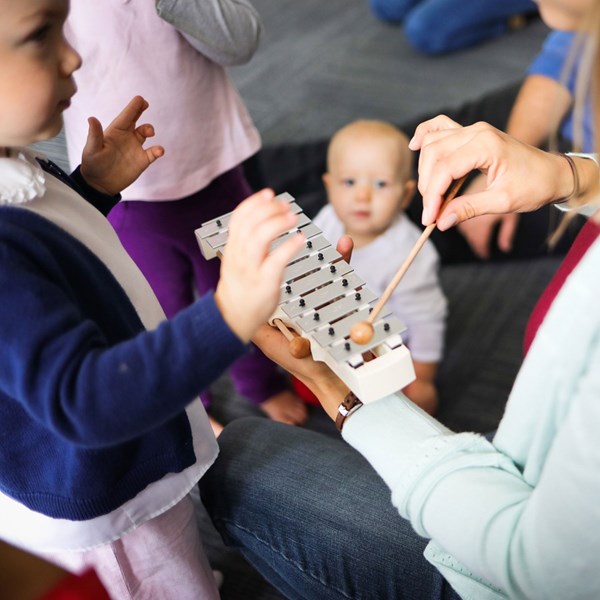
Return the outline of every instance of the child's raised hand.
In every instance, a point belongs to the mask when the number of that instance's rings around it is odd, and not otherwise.
[[[115,195],[134,182],[149,165],[164,154],[164,149],[160,146],[142,147],[146,140],[154,135],[154,127],[149,124],[137,125],[137,121],[148,106],[148,102],[140,96],[136,96],[129,103],[104,131],[100,123],[95,117],[88,118],[89,130],[87,141],[82,154],[81,173],[87,183],[96,189],[109,195]]]
[[[248,342],[259,326],[271,316],[277,305],[284,268],[304,243],[303,235],[293,236],[271,253],[270,246],[275,238],[294,227],[298,217],[292,213],[288,203],[275,201],[272,190],[262,190],[244,201],[234,210],[229,225],[229,235],[221,265],[221,275],[215,294],[215,300],[227,324],[242,341]]]

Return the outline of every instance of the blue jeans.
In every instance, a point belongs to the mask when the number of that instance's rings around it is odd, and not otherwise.
[[[537,8],[533,0],[369,0],[373,13],[381,20],[392,22],[403,23],[406,38],[413,47],[427,54],[438,54],[459,50],[500,35],[507,31],[509,18],[516,15],[535,12]]]
[[[290,599],[348,600],[459,599],[440,573],[421,556],[428,541],[416,535],[409,523],[400,517],[390,502],[390,491],[362,456],[340,439],[265,419],[245,418],[229,423],[219,438],[220,454],[215,464],[203,478],[200,485],[203,502],[226,543],[239,549],[246,558],[269,582]]]

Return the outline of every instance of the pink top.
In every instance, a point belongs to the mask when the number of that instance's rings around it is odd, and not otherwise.
[[[175,28],[157,16],[154,0],[104,0],[97,2],[86,0],[73,0],[66,29],[67,37],[83,58],[83,66],[75,74],[78,91],[65,115],[67,147],[72,166],[79,164],[87,135],[87,118],[93,114],[106,127],[136,93],[144,96],[150,104],[140,123],[151,122],[157,133],[149,142],[163,145],[167,153],[122,193],[123,199],[150,200],[167,200],[183,198],[202,189],[218,176],[239,164],[260,149],[260,138],[242,101],[224,69],[195,50]]]

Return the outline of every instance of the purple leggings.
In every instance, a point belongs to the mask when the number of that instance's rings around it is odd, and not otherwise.
[[[238,166],[220,176],[199,192],[180,200],[166,201],[122,201],[113,208],[108,217],[123,245],[145,276],[153,289],[168,318],[173,316],[194,301],[194,283],[199,296],[215,289],[219,276],[220,262],[217,258],[207,262],[202,256],[194,232],[203,222],[213,219],[234,209],[243,200],[253,192],[244,176],[242,167]],[[265,357],[256,347],[252,346],[250,352],[235,363],[230,370],[230,375],[237,392],[256,404],[265,400],[286,388],[285,380],[275,364]],[[201,392],[203,405],[208,406],[211,398],[207,392]]]

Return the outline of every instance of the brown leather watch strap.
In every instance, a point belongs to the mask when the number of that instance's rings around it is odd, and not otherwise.
[[[341,431],[346,419],[363,405],[362,402],[351,390],[345,397],[341,404],[338,407],[338,412],[336,418],[336,426],[339,431]]]

